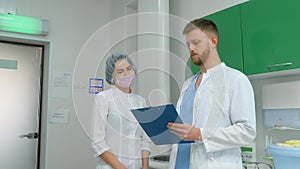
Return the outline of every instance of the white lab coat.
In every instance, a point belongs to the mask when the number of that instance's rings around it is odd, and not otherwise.
[[[193,108],[193,125],[201,130],[202,136],[202,140],[192,144],[191,149],[190,169],[242,169],[241,155],[240,146],[246,145],[252,142],[256,136],[256,125],[254,95],[252,87],[247,77],[239,71],[228,67],[223,63],[207,70],[203,77],[202,81],[196,92]],[[180,108],[184,94],[193,79],[191,78],[184,83],[177,105],[177,111],[180,112]],[[170,169],[174,169],[177,150],[177,145],[174,145],[171,152],[170,159]]]
[[[149,144],[150,144],[149,140],[130,111],[130,109],[137,108],[141,108],[146,106],[145,100],[140,96],[132,93],[128,94],[124,93],[116,87],[112,85],[112,88],[99,93],[95,99],[95,109],[93,126],[92,143],[92,147],[94,151],[96,157],[98,158],[99,162],[96,169],[111,169],[111,167],[102,160],[99,156],[104,152],[110,150],[127,168],[134,169],[140,169],[142,166],[141,154],[142,150],[146,150],[150,151]]]

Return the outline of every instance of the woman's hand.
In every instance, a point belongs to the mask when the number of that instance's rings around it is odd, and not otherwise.
[[[142,169],[149,169],[149,167],[147,166],[143,166]]]
[[[200,140],[202,140],[201,133],[200,129],[193,126],[187,123],[182,124],[178,123],[173,123],[169,122],[167,126],[171,131],[173,133],[179,137],[181,139],[185,141]]]
[[[111,151],[106,151],[100,155],[100,158],[112,167],[112,168],[117,169],[127,169],[115,156]]]
[[[146,150],[142,150],[142,169],[149,169],[149,158],[150,152]]]

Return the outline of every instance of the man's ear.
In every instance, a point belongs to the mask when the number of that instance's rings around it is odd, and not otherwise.
[[[216,36],[211,36],[211,39],[210,37],[213,47],[217,47],[218,43],[218,37]]]

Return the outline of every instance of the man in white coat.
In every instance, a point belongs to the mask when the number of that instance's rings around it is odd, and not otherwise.
[[[183,124],[173,123],[168,124],[169,129],[179,137],[185,141],[193,140],[195,143],[173,145],[170,159],[170,169],[242,169],[241,151],[240,147],[250,143],[256,138],[256,124],[254,95],[252,87],[247,77],[242,73],[225,65],[220,59],[217,51],[218,39],[218,30],[216,25],[213,21],[205,19],[196,19],[185,26],[183,33],[186,39],[186,43],[189,48],[192,61],[202,69],[194,76],[186,81],[183,86],[181,92],[177,105],[177,109],[181,117],[187,116],[191,116],[191,121]]]

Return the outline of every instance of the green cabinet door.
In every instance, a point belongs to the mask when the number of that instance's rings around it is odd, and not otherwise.
[[[221,59],[227,66],[238,69],[238,70],[243,71],[243,62],[242,49],[241,28],[241,20],[240,9],[242,5],[238,5],[221,11],[210,15],[205,18],[207,18],[213,20],[217,25],[219,32],[219,40],[218,49],[219,55]]]
[[[219,40],[218,49],[219,55],[221,59],[226,65],[239,70],[243,72],[243,62],[242,49],[241,28],[240,5],[232,7],[231,7],[213,14],[206,16],[205,18],[213,20],[217,25],[219,32]],[[199,67],[194,65],[195,64],[191,63],[191,67],[192,71],[194,74],[199,71]]]
[[[291,69],[300,67],[300,48],[299,44],[300,34],[299,32],[300,28],[300,21],[299,17],[300,13],[299,6],[300,8],[300,1],[292,0],[280,1],[282,0],[252,0],[241,6],[242,29],[244,65],[244,72],[247,74],[254,74]]]

